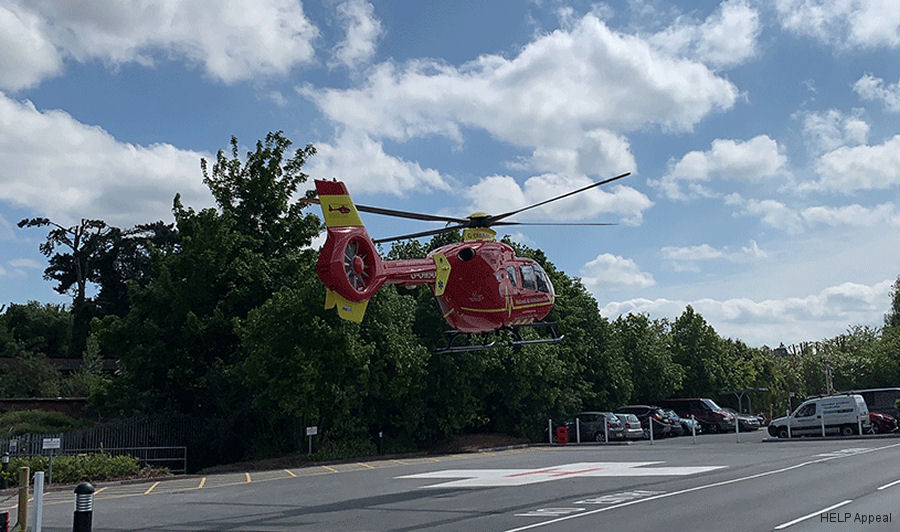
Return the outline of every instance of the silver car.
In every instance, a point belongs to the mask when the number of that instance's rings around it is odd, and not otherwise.
[[[624,431],[624,427],[619,418],[609,412],[581,412],[575,415],[579,421],[581,437],[581,441],[594,441],[601,442],[606,441],[607,436],[610,441],[625,439]],[[570,439],[573,432],[570,428]]]
[[[622,423],[625,438],[629,440],[634,439],[643,439],[643,430],[641,426],[640,421],[634,414],[617,413],[616,415]]]

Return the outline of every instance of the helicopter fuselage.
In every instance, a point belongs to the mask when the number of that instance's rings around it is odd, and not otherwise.
[[[428,259],[383,262],[386,274],[385,283],[412,286],[427,283],[435,294],[443,317],[452,329],[465,333],[491,332],[506,327],[529,324],[542,320],[551,310],[555,296],[553,286],[543,269],[533,260],[516,256],[512,246],[496,241],[465,241],[444,246],[429,253]],[[436,289],[437,275],[434,256],[443,256],[449,264],[449,276],[442,294]]]

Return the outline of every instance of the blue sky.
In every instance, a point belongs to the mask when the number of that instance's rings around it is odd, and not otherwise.
[[[69,302],[41,278],[46,259],[36,249],[46,233],[14,226],[23,217],[46,216],[65,225],[96,217],[118,226],[172,219],[169,208],[176,192],[195,208],[212,204],[198,168],[235,135],[246,149],[269,131],[282,130],[299,146],[313,142],[319,153],[305,168],[312,177],[343,178],[358,203],[463,216],[474,210],[508,211],[626,171],[632,176],[610,187],[526,213],[519,220],[618,222],[607,228],[521,228],[511,236],[546,253],[559,268],[583,280],[608,318],[632,311],[674,319],[690,303],[721,333],[758,346],[818,340],[844,332],[850,324],[880,325],[889,305],[890,285],[900,272],[900,205],[900,3],[894,1],[732,0],[721,2],[398,1],[368,2],[363,0],[141,1],[97,0],[81,6],[62,0],[0,0],[0,302]],[[431,225],[372,216],[364,219],[373,237],[423,230]]]

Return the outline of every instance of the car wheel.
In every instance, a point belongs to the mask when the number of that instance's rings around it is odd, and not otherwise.
[[[788,432],[786,428],[782,427],[778,429],[778,433],[777,434],[778,438],[788,438]]]
[[[845,425],[841,427],[841,435],[844,436],[851,436],[855,434],[855,429],[850,425]]]
[[[713,433],[717,433],[720,431],[720,427],[716,424],[713,424],[709,426],[709,432]]]

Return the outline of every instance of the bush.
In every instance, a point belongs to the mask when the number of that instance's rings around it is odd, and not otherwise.
[[[75,456],[58,456],[53,458],[53,483],[70,484],[85,481],[93,482],[136,477],[142,474],[138,459],[126,455],[90,454]],[[16,486],[18,479],[18,468],[23,467],[29,467],[32,475],[35,471],[49,471],[49,457],[43,456],[35,456],[23,458],[11,458],[10,463],[10,469],[7,475],[11,486]]]
[[[334,460],[367,456],[373,456],[377,454],[377,447],[372,441],[362,438],[344,438],[346,439],[330,440],[325,441],[317,451],[313,454],[312,459],[316,461]]]
[[[32,433],[51,433],[66,432],[83,426],[83,422],[59,412],[52,412],[36,410],[19,410],[0,414],[0,438]]]

